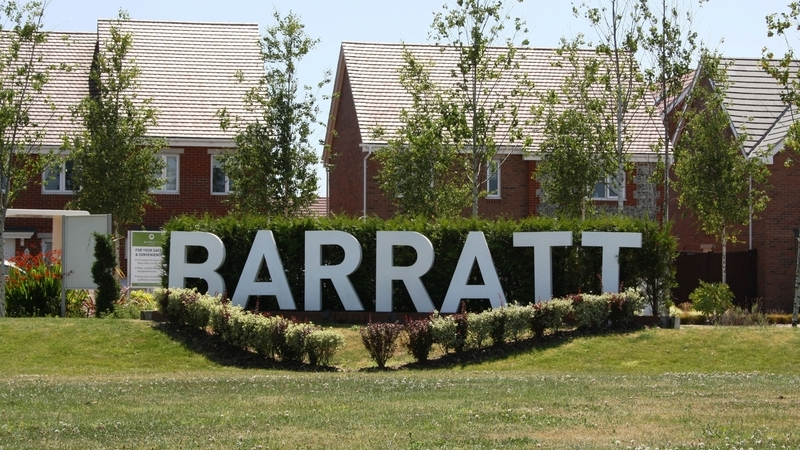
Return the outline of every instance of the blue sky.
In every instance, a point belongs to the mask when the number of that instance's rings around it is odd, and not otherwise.
[[[120,8],[127,10],[133,19],[148,20],[257,23],[262,30],[273,23],[273,10],[277,9],[283,16],[290,11],[300,16],[308,34],[321,40],[320,45],[300,64],[301,84],[314,85],[321,79],[325,69],[335,73],[341,41],[426,43],[433,13],[440,11],[446,0],[275,0],[271,2],[251,0],[120,0],[50,0],[46,11],[45,28],[51,31],[95,31],[97,18],[115,18]],[[710,0],[699,9],[694,2],[694,27],[704,44],[732,57],[760,57],[762,48],[766,46],[780,53],[786,48],[777,38],[767,39],[765,20],[767,14],[786,11],[789,0]],[[512,14],[527,20],[530,44],[536,47],[556,47],[561,37],[570,38],[581,32],[591,38],[596,36],[583,19],[572,17],[572,2],[564,0],[526,0],[522,3],[514,3]],[[327,116],[330,104],[320,99],[323,117]],[[314,141],[323,137],[324,129],[319,126]],[[332,86],[328,84],[320,94],[331,94]],[[321,188],[326,184],[321,180]]]

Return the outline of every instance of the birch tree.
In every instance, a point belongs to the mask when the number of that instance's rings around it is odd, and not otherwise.
[[[400,72],[400,82],[413,99],[413,108],[401,112],[400,121],[402,125],[396,134],[388,138],[387,146],[378,150],[375,155],[382,167],[378,175],[379,184],[390,200],[399,207],[403,215],[433,218],[454,217],[460,215],[465,208],[469,207],[471,187],[464,182],[469,172],[469,165],[463,154],[463,146],[457,145],[447,125],[454,111],[442,98],[442,91],[430,78],[430,66],[418,60],[407,50],[403,50],[405,63]],[[374,132],[378,138],[385,137],[385,131],[378,129]]]
[[[69,206],[96,214],[111,214],[116,246],[116,254],[119,259],[119,239],[122,227],[128,224],[140,222],[147,206],[156,203],[149,191],[161,187],[163,162],[156,154],[167,144],[164,140],[148,138],[148,128],[156,125],[157,111],[151,104],[152,99],[139,99],[136,94],[140,70],[129,56],[134,37],[131,33],[123,31],[124,21],[129,19],[127,13],[120,11],[119,19],[110,29],[108,39],[101,43],[90,72],[90,81],[94,89],[72,111],[73,119],[84,127],[81,132],[66,139],[65,146],[70,149],[69,157],[73,162],[73,182],[77,187]]]
[[[728,85],[726,70],[718,55],[705,53],[701,56],[698,74],[703,83],[695,86],[688,100],[690,107],[680,115],[684,126],[681,137],[675,147],[675,183],[679,196],[679,205],[688,209],[694,214],[702,230],[720,240],[722,249],[722,282],[726,284],[726,263],[727,241],[735,242],[739,230],[736,226],[748,224],[750,211],[745,205],[751,206],[754,215],[765,209],[768,198],[762,186],[768,179],[769,171],[764,162],[757,154],[746,157],[741,150],[747,134],[732,132],[730,119],[725,109],[725,92]]]
[[[782,45],[787,49],[782,56],[776,58],[775,52],[764,47],[761,64],[763,69],[773,77],[784,89],[781,95],[783,102],[796,108],[800,106],[800,66],[797,62],[793,47],[792,38],[796,38],[792,32],[800,30],[800,2],[795,1],[788,4],[788,12],[774,13],[766,17],[767,33],[769,37],[783,40]],[[793,164],[797,159],[797,155],[800,151],[800,121],[795,121],[789,128],[785,141],[785,147],[794,150],[788,154],[787,165]]]
[[[570,42],[562,41],[562,46],[557,50],[553,64],[569,67],[570,72],[558,90],[550,90],[540,99],[543,106],[541,124],[544,139],[536,151],[542,158],[536,169],[535,176],[540,183],[547,203],[557,204],[557,214],[585,219],[592,208],[591,199],[597,181],[606,178],[608,174],[616,173],[616,154],[614,144],[615,128],[606,118],[606,106],[602,97],[597,95],[597,86],[604,74],[603,65],[599,59],[587,56],[589,52],[580,50],[583,41],[579,38]]]
[[[42,28],[46,2],[33,1],[24,4],[4,1],[0,3],[0,248],[4,248],[5,242],[4,232],[7,212],[20,191],[24,190],[29,180],[38,175],[55,161],[53,155],[41,153],[42,140],[44,136],[43,123],[39,123],[33,113],[33,109],[48,110],[52,104],[42,91],[49,79],[51,71],[61,69],[44,63],[42,50],[49,36]],[[0,252],[0,265],[2,269],[0,276],[0,317],[5,317],[5,274],[4,254]]]
[[[623,213],[624,203],[625,176],[629,150],[632,139],[630,124],[635,111],[641,106],[646,94],[644,78],[637,60],[640,43],[643,39],[643,31],[644,16],[637,1],[631,0],[607,0],[599,2],[600,6],[591,7],[586,4],[572,8],[576,16],[583,15],[595,30],[599,41],[593,47],[605,65],[605,75],[600,77],[606,100],[608,116],[614,125],[614,144],[617,168],[611,183],[615,192],[619,193],[617,203],[617,213]]]
[[[498,153],[501,147],[517,146],[526,151],[531,141],[525,135],[519,117],[519,109],[522,99],[532,95],[532,84],[525,75],[508,75],[519,66],[520,57],[515,42],[516,37],[527,32],[521,19],[511,17],[507,12],[503,0],[456,0],[454,7],[445,4],[444,11],[435,15],[430,36],[436,45],[442,45],[442,51],[456,51],[457,65],[451,73],[453,83],[443,99],[447,104],[445,109],[452,112],[448,117],[445,125],[453,142],[448,144],[465,148],[469,158],[470,169],[467,178],[471,199],[471,216],[478,217],[478,201],[483,191],[482,186],[486,179],[487,165]],[[529,42],[524,38],[520,44],[526,46]],[[510,3],[521,3],[522,0],[510,0]]]
[[[306,34],[299,17],[291,13],[283,17],[275,10],[274,17],[276,24],[268,29],[262,40],[262,57],[266,66],[266,72],[257,86],[248,91],[244,99],[247,108],[261,116],[250,123],[236,124],[225,110],[218,112],[223,130],[239,124],[234,140],[236,151],[221,155],[221,164],[232,185],[229,199],[237,210],[256,212],[272,216],[289,216],[304,211],[315,201],[318,179],[313,165],[319,160],[310,142],[311,130],[319,110],[310,87],[299,88],[297,65],[319,42]],[[319,87],[330,81],[327,73]]]
[[[659,92],[658,102],[661,108],[653,113],[660,113],[660,119],[665,124],[663,137],[660,143],[661,150],[663,198],[662,205],[662,224],[669,220],[670,184],[670,170],[672,158],[670,151],[671,140],[668,114],[683,91],[686,79],[694,69],[693,62],[697,48],[697,34],[693,29],[693,12],[690,8],[691,2],[676,0],[656,0],[653,6],[650,0],[642,0],[639,7],[644,19],[644,38],[641,45],[649,64],[645,71],[646,80],[653,90]],[[699,0],[697,4],[702,4],[705,0]]]

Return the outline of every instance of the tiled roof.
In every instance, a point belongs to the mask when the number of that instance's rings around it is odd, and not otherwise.
[[[789,125],[800,117],[796,107],[790,107],[783,103],[780,96],[783,89],[774,78],[761,68],[761,60],[754,58],[738,58],[736,59],[723,59],[722,62],[729,64],[727,70],[730,86],[726,92],[726,107],[733,125],[737,131],[745,130],[747,137],[743,150],[749,155],[755,150],[770,150],[773,154],[782,147]]]
[[[259,44],[260,37],[257,24],[193,23],[99,20],[97,33],[50,33],[47,43],[41,48],[42,65],[66,65],[70,70],[53,70],[43,92],[56,107],[53,112],[43,100],[36,103],[31,111],[34,122],[46,131],[43,145],[60,147],[62,134],[77,132],[80,126],[72,123],[70,109],[89,93],[89,72],[99,40],[101,46],[110,36],[110,28],[115,25],[133,34],[133,44],[128,56],[140,69],[137,93],[138,102],[150,97],[158,112],[158,125],[147,130],[150,136],[181,140],[209,140],[220,145],[228,144],[234,130],[221,131],[216,112],[225,107],[230,114],[253,120],[253,114],[245,110],[243,100],[246,91],[255,85],[264,73]],[[237,72],[242,75],[241,83],[237,78]]]
[[[373,131],[378,125],[390,135],[401,125],[399,118],[402,109],[411,109],[412,103],[410,96],[399,83],[399,70],[403,64],[403,44],[383,44],[344,42],[342,46],[339,73],[343,70],[342,63],[346,68],[351,85],[363,145],[381,145],[385,142],[373,138]],[[542,93],[552,89],[558,89],[565,78],[570,76],[571,67],[556,67],[553,63],[556,54],[553,49],[518,48],[520,69],[509,70],[502,74],[495,91],[496,98],[509,93],[516,85],[515,76],[526,75],[535,85],[535,90]],[[453,84],[455,79],[450,74],[457,66],[457,54],[454,48],[429,45],[404,45],[420,60],[433,63],[431,78],[439,85]],[[632,154],[652,155],[651,144],[656,143],[663,134],[663,126],[646,112],[643,104],[634,114],[630,126],[633,136],[630,149]],[[526,99],[519,109],[521,123],[532,118],[531,108],[538,100],[534,97]],[[542,138],[535,128],[529,127],[528,131],[533,138],[535,148]],[[503,48],[495,48],[494,52],[502,52]]]
[[[49,34],[47,42],[36,52],[42,56],[41,67],[65,65],[69,70],[50,70],[50,80],[43,87],[42,95],[37,95],[30,111],[32,122],[44,131],[42,145],[60,147],[62,134],[75,132],[79,128],[72,123],[70,107],[77,105],[89,92],[89,72],[96,44],[96,33],[54,33]],[[49,98],[55,109],[51,108],[44,98]]]
[[[204,139],[224,139],[232,137],[232,131],[222,131],[215,113],[225,107],[231,115],[252,116],[244,110],[242,99],[247,89],[255,85],[264,72],[259,45],[260,36],[257,24],[194,23],[98,20],[98,33],[101,49],[109,37],[111,26],[133,34],[133,44],[128,57],[134,60],[141,72],[138,93],[139,99],[152,98],[153,104],[159,111],[157,127],[150,127],[149,135],[171,138]],[[237,71],[243,75],[243,82],[239,82],[236,77]]]
[[[309,216],[314,217],[326,217],[328,214],[328,197],[317,197],[315,201],[309,207],[307,212]]]

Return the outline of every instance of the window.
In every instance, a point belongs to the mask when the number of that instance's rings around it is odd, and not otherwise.
[[[45,169],[42,180],[43,192],[48,193],[72,193],[74,190],[74,186],[72,177],[74,162],[69,160],[64,163]]]
[[[614,188],[614,184],[615,177],[609,175],[605,180],[597,182],[594,188],[593,197],[594,200],[617,200],[619,196],[618,192]],[[623,196],[624,198],[624,191]]]
[[[231,190],[231,184],[223,169],[220,161],[218,155],[211,155],[211,190],[212,194],[218,194],[222,195],[229,194]]]
[[[179,155],[167,154],[160,154],[155,157],[162,159],[164,166],[158,174],[157,174],[163,182],[161,187],[153,190],[154,193],[179,193]]]
[[[487,198],[492,198],[496,199],[500,198],[500,161],[492,160],[487,165],[487,180],[486,184]]]

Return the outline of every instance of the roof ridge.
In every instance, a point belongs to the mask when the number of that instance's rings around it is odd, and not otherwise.
[[[122,20],[121,23],[134,23],[132,24],[140,23],[145,24],[149,23],[156,24],[195,25],[215,25],[238,26],[254,26],[258,27],[259,23],[235,22],[221,22],[199,21],[162,20],[132,19],[130,20]],[[102,18],[97,20],[98,24],[101,22],[116,22],[120,19],[114,19]]]
[[[342,41],[342,45],[348,44],[355,45],[378,45],[390,47],[418,47],[441,48],[453,48],[453,45],[443,45],[432,43],[420,43],[388,42],[353,41]],[[525,46],[515,46],[516,50],[521,51],[531,50],[534,51],[554,51],[559,49],[561,47],[547,47]],[[578,52],[595,52],[597,49],[589,48],[578,48]],[[497,49],[508,48],[504,45],[498,45],[494,46],[489,46],[490,49]]]

